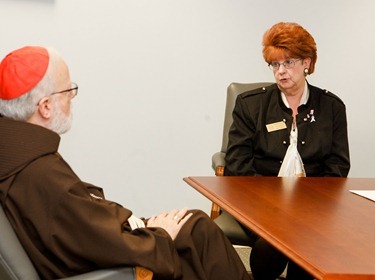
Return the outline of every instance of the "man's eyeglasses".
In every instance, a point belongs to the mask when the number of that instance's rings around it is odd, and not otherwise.
[[[78,91],[78,85],[76,83],[72,83],[72,88],[65,90],[57,92],[54,92],[50,94],[47,96],[45,97],[51,96],[57,94],[63,94],[71,98],[72,100],[76,95],[77,97]],[[40,99],[36,106],[39,106],[41,100]]]
[[[276,71],[280,68],[281,65],[283,65],[285,69],[290,69],[294,67],[296,62],[302,59],[288,59],[283,62],[272,62],[267,66],[269,66],[271,70]]]
[[[75,98],[73,97],[77,96],[78,92],[78,85],[76,83],[72,83],[72,88],[65,90],[57,92],[54,92],[49,95],[62,94],[64,94],[72,98]]]

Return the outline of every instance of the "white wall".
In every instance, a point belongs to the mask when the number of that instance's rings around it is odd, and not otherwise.
[[[71,78],[80,85],[79,96],[73,101],[75,122],[72,131],[62,137],[61,152],[82,179],[104,187],[108,198],[115,200],[134,211],[137,216],[148,216],[159,211],[182,207],[199,208],[209,211],[210,203],[183,182],[181,178],[191,175],[213,175],[210,156],[220,148],[226,88],[231,81],[243,82],[272,81],[273,76],[261,57],[261,39],[265,30],[278,21],[294,21],[300,23],[315,37],[318,47],[318,60],[315,73],[309,79],[310,83],[328,89],[341,97],[347,105],[352,166],[350,177],[374,177],[375,152],[373,148],[375,112],[375,95],[373,86],[375,69],[375,0],[316,0],[312,1],[292,0],[277,1],[235,0],[24,0],[0,0],[0,54],[1,58],[13,49],[28,45],[52,46],[59,50],[71,68]]]

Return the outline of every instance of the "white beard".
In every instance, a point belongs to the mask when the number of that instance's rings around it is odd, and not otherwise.
[[[65,133],[70,130],[72,122],[72,114],[70,110],[69,115],[65,115],[62,111],[60,106],[58,104],[55,108],[50,126],[50,129],[60,135]]]

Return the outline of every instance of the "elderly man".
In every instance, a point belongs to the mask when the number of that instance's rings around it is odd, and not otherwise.
[[[244,267],[229,241],[207,215],[200,211],[174,210],[152,217],[147,221],[133,217],[131,211],[114,202],[105,200],[102,189],[81,181],[74,172],[58,153],[58,148],[61,134],[69,130],[71,123],[71,101],[77,94],[78,86],[71,82],[67,65],[54,49],[32,46],[28,46],[14,51],[6,56],[0,64],[0,201],[21,242],[29,255],[42,278],[49,279],[70,276],[101,268],[125,265],[140,265],[154,272],[154,279],[183,279],[187,280],[206,279],[249,279]]]

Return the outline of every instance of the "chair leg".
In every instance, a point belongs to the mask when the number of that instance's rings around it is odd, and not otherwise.
[[[210,218],[211,216],[211,219],[213,219],[217,218],[220,214],[220,210],[221,210],[219,206],[220,205],[218,205],[214,203],[212,203]]]

